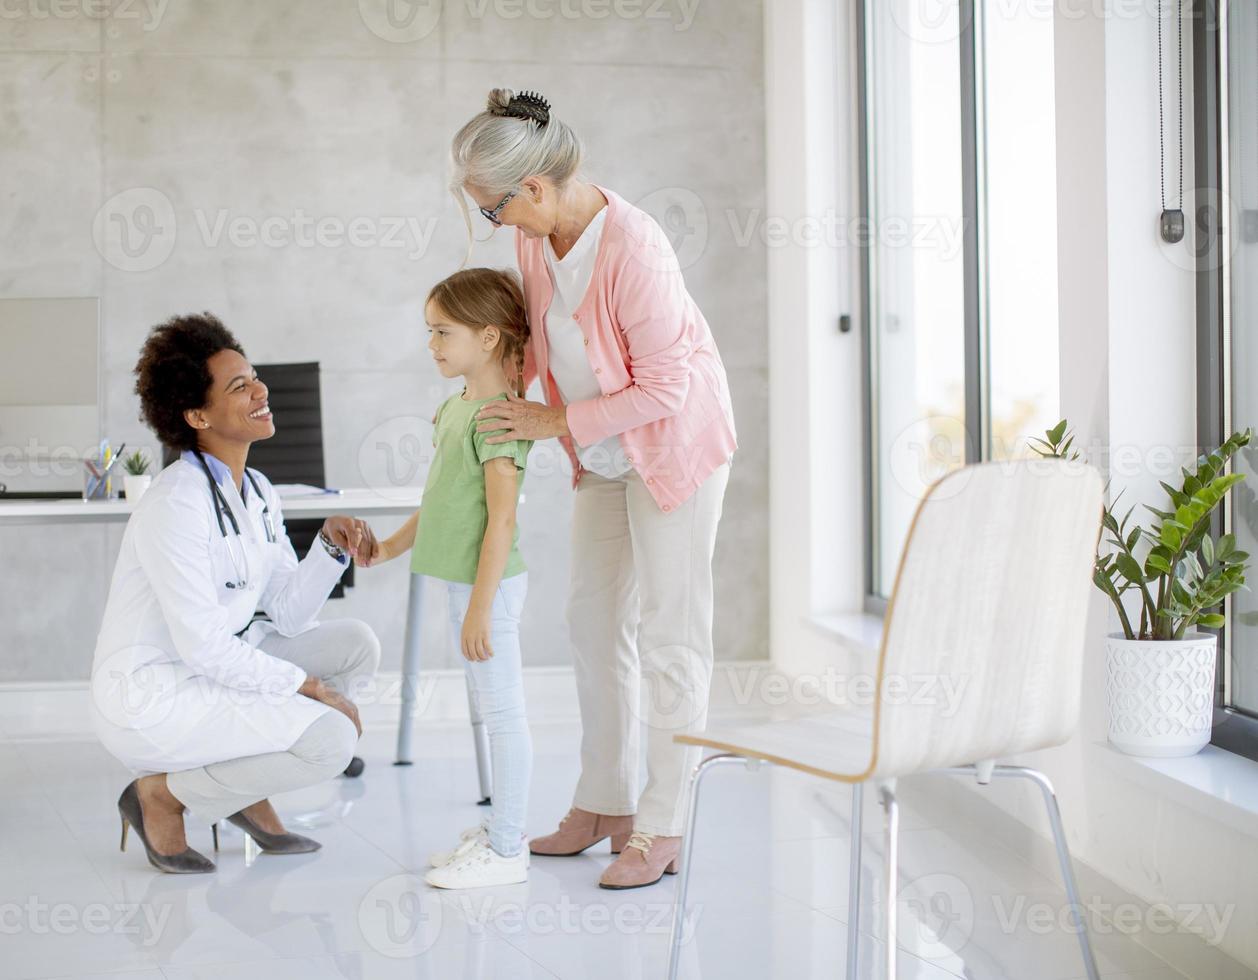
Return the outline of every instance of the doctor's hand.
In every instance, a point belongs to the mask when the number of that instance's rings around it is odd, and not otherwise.
[[[370,560],[376,550],[376,540],[373,532],[366,522],[355,518],[342,516],[332,516],[326,520],[322,530],[335,545],[343,549],[355,560],[365,559]]]
[[[362,726],[356,705],[325,684],[318,678],[308,675],[297,693],[304,695],[329,706],[345,714],[354,725],[359,735],[362,736]]]

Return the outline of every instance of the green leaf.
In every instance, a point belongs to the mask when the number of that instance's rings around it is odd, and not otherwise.
[[[1183,503],[1184,494],[1164,481],[1160,481],[1160,485],[1166,492],[1174,504],[1178,506]]]
[[[1199,625],[1208,628],[1216,629],[1221,628],[1225,625],[1226,620],[1224,616],[1220,614],[1208,614],[1199,616],[1197,621]]]
[[[1046,432],[1047,439],[1051,444],[1055,444],[1059,443],[1065,432],[1067,427],[1067,419],[1062,419],[1051,429]]]
[[[1215,552],[1214,543],[1208,535],[1202,538],[1201,550],[1202,556],[1207,566],[1212,566],[1215,562]]]
[[[1136,560],[1126,553],[1121,553],[1116,556],[1116,566],[1118,570],[1124,577],[1133,582],[1142,584],[1145,580],[1143,572]]]
[[[1156,574],[1169,575],[1171,572],[1171,567],[1168,561],[1159,555],[1151,553],[1146,559],[1146,578],[1154,578]]]

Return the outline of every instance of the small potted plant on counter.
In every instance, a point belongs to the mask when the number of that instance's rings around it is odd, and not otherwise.
[[[1234,535],[1211,536],[1211,517],[1231,486],[1244,479],[1243,474],[1226,473],[1229,460],[1250,441],[1252,430],[1248,429],[1234,434],[1215,451],[1197,457],[1194,469],[1183,468],[1180,487],[1161,483],[1169,498],[1163,509],[1144,505],[1157,520],[1147,526],[1131,522],[1134,505],[1119,519],[1110,505],[1105,508],[1101,523],[1108,536],[1101,541],[1094,564],[1093,581],[1115,606],[1123,632],[1107,635],[1107,700],[1109,711],[1109,741],[1121,751],[1136,756],[1167,757],[1194,755],[1210,741],[1213,716],[1217,635],[1199,630],[1221,628],[1226,620],[1218,610],[1226,597],[1244,586],[1249,554],[1237,550]],[[1077,459],[1064,419],[1031,446],[1041,456]],[[1129,595],[1139,613],[1133,617],[1124,598]]]
[[[150,461],[148,456],[140,449],[122,459],[122,464],[125,472],[124,481],[124,490],[126,499],[130,502],[134,503],[138,501],[148,489],[152,481],[152,477],[149,473]]]

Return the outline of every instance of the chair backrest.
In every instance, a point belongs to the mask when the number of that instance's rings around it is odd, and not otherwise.
[[[1104,483],[1095,468],[1054,458],[980,464],[954,471],[935,484],[920,503],[909,532],[888,606],[878,670],[875,775],[890,776],[999,758],[1064,742],[1077,723],[1093,562],[1101,526]]]
[[[249,465],[266,474],[273,483],[303,483],[324,487],[325,473],[319,363],[261,364],[254,366],[269,390],[268,402],[276,420],[276,434],[270,439],[254,443],[250,449]]]

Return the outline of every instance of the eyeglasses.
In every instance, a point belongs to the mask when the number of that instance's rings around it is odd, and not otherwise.
[[[496,227],[500,227],[502,223],[499,216],[502,211],[519,192],[518,190],[513,190],[506,195],[492,211],[483,207],[479,209],[483,216],[488,220]]]

